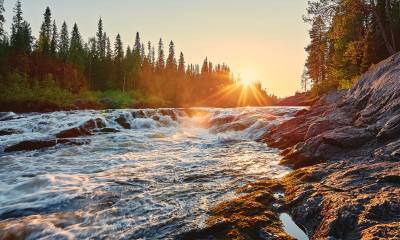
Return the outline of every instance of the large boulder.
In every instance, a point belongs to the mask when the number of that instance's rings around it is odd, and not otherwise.
[[[60,132],[56,134],[56,138],[75,138],[83,136],[88,136],[93,134],[92,130],[106,127],[106,125],[102,119],[98,118],[96,119],[92,119],[87,121],[81,125],[77,127],[65,130]]]
[[[8,153],[12,152],[29,151],[39,150],[48,148],[56,146],[57,144],[76,145],[78,146],[88,144],[90,143],[90,140],[84,139],[86,140],[80,139],[76,140],[66,139],[43,139],[41,140],[26,140],[5,148],[4,152]]]

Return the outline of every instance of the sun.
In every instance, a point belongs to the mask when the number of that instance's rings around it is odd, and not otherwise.
[[[239,84],[240,84],[245,87],[249,87],[253,85],[256,82],[257,76],[255,72],[251,70],[247,69],[241,71],[239,77]]]

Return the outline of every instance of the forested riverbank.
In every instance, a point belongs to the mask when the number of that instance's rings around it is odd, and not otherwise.
[[[187,63],[183,52],[177,52],[173,41],[166,43],[161,39],[156,43],[142,41],[139,32],[130,44],[124,44],[120,33],[113,39],[105,32],[103,19],[99,18],[96,35],[85,41],[82,37],[77,22],[70,26],[64,21],[60,28],[53,18],[50,8],[46,8],[39,34],[35,39],[28,21],[24,20],[21,1],[16,2],[10,31],[4,30],[3,1],[0,1],[0,89],[0,111],[19,111],[17,112],[80,109],[130,108],[139,107],[177,107],[200,106],[228,107],[273,105],[278,101],[276,97],[268,95],[260,82],[245,86],[238,77],[234,76],[228,65],[212,63],[207,57],[201,65]]]

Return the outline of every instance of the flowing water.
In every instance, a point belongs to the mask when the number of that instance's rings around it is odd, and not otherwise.
[[[5,114],[0,119],[0,129],[17,129],[15,134],[0,137],[0,236],[31,239],[171,239],[177,234],[204,225],[208,210],[217,203],[234,198],[235,189],[249,182],[282,176],[291,170],[279,164],[279,152],[256,141],[274,125],[292,117],[299,108],[238,108],[234,109],[189,109],[127,110],[55,112],[46,114]],[[78,137],[88,143],[81,146],[62,144],[42,150],[5,153],[4,149],[23,140],[52,138],[61,131],[79,126],[91,119],[100,119],[108,133],[103,133],[98,129],[93,129],[94,135]]]

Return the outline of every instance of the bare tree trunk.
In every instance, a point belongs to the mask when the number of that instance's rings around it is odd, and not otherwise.
[[[375,5],[374,0],[370,0],[370,6],[373,13],[377,21],[379,29],[383,38],[385,45],[390,55],[391,55],[395,54],[395,50],[389,41],[388,37],[387,37],[383,22],[382,21],[381,17],[380,17]]]

